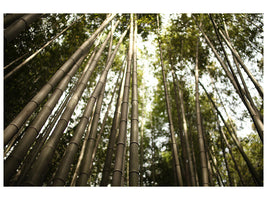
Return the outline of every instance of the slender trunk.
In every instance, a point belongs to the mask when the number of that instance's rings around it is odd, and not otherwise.
[[[126,136],[125,139],[125,145],[126,147],[124,149],[124,157],[122,163],[123,161],[122,166],[122,173],[120,182],[120,186],[125,186],[126,184],[126,187],[128,182],[127,179],[128,172],[127,157],[127,145],[128,147],[127,143],[128,143]]]
[[[121,111],[121,104],[123,96],[123,89],[125,84],[125,80],[127,67],[126,66],[123,74],[123,78],[122,81],[120,85],[118,97],[117,96],[117,101],[113,119],[109,141],[107,149],[106,157],[102,174],[102,179],[100,185],[103,186],[107,186],[109,181],[109,177],[111,168],[111,165],[113,153],[113,149],[115,145],[115,142],[117,134],[118,131],[117,131],[119,124],[120,117]]]
[[[199,25],[197,24],[205,39],[217,58],[224,70],[226,74],[230,80],[236,91],[239,96],[249,112],[250,115],[252,119],[259,134],[259,135],[263,135],[263,128],[264,130],[263,124],[260,118],[252,107],[244,96],[245,92],[236,81],[235,77],[228,69],[226,65],[223,61],[214,47],[210,41],[207,36]],[[194,17],[193,14],[192,16]]]
[[[15,148],[13,152],[10,155],[5,161],[4,165],[5,173],[5,184],[9,184],[8,183],[11,177],[16,171],[17,168],[24,158],[30,148],[34,142],[39,133],[49,116],[53,110],[53,109],[58,102],[59,99],[63,93],[72,77],[76,72],[81,65],[85,56],[82,56],[79,60],[65,77],[59,84],[49,99],[43,107],[43,108],[38,114],[30,125],[27,129],[25,133],[23,138],[19,141],[19,143]]]
[[[87,130],[85,134],[84,139],[80,153],[76,167],[75,171],[72,177],[72,182],[71,180],[70,186],[74,186],[76,185],[77,177],[80,172],[80,168],[82,160],[84,156],[86,145],[89,137],[90,131],[92,126],[93,116],[95,112],[96,106],[96,105],[95,103],[93,110],[92,114],[91,114],[89,123],[88,124]]]
[[[121,107],[121,118],[120,122],[119,133],[117,141],[117,145],[115,159],[114,169],[112,179],[112,186],[121,186],[121,178],[123,171],[123,165],[124,155],[125,147],[126,149],[125,143],[127,136],[127,129],[128,109],[129,93],[130,83],[131,73],[132,53],[132,49],[133,43],[132,39],[133,35],[133,17],[131,13],[131,18],[129,42],[129,47],[127,65],[127,71],[125,81],[124,91],[122,104]]]
[[[258,82],[251,73],[243,62],[238,54],[238,53],[233,47],[230,42],[225,36],[221,30],[219,30],[219,33],[220,35],[223,39],[231,51],[234,55],[237,60],[242,67],[244,69],[248,76],[251,80],[256,88],[261,97],[263,98],[264,94],[264,90],[263,89]]]
[[[63,156],[60,167],[58,170],[58,175],[62,181],[63,180],[64,180],[69,170],[70,166],[73,161],[73,158],[77,151],[82,136],[89,120],[89,116],[91,115],[93,106],[95,103],[97,98],[99,97],[93,122],[92,127],[90,133],[89,140],[87,146],[90,146],[89,152],[84,154],[86,155],[90,154],[91,157],[92,150],[95,143],[95,138],[100,111],[102,103],[102,95],[105,85],[107,75],[110,68],[112,64],[118,49],[120,45],[127,30],[125,32],[120,39],[116,47],[103,72],[97,84],[97,85],[88,102],[82,118],[81,119],[72,139],[66,151],[65,156]],[[86,180],[80,178],[82,177],[80,175],[79,184],[86,184],[88,178],[88,176]],[[83,166],[81,169],[81,173],[83,173]],[[63,184],[61,181],[61,183],[57,182],[56,184]],[[93,144],[92,149],[91,147],[91,143]],[[88,173],[86,170],[86,175],[88,175]],[[117,23],[114,28],[115,28],[118,23]],[[101,96],[98,95],[101,93]],[[90,164],[89,162],[86,164]],[[107,41],[106,39],[105,44]],[[89,157],[84,156],[87,158]]]
[[[5,70],[16,62],[20,60],[29,54],[29,52],[28,52],[24,54],[11,62],[5,66],[4,65],[4,70]]]
[[[194,172],[195,176],[196,184],[195,186],[199,186],[199,180],[197,170],[196,164],[196,160],[194,151],[193,146],[193,141],[192,139],[191,146],[192,152],[191,150],[192,154],[192,156],[193,160],[192,158],[193,162]]]
[[[14,22],[4,30],[4,39],[7,44],[9,42],[16,38],[19,33],[21,32],[32,23],[42,16],[42,14],[26,14],[28,15],[24,15],[20,18]]]
[[[235,168],[238,174],[241,184],[242,185],[244,185],[244,183],[242,175],[238,167],[237,162],[235,159],[235,158],[233,154],[232,149],[229,143],[223,130],[219,124],[219,120],[218,122],[219,130],[221,137],[223,137],[223,138],[228,149],[231,156],[232,160],[234,163]]]
[[[182,116],[181,107],[182,103],[180,98],[180,102],[179,101],[180,96],[178,95],[180,94],[179,87],[177,84],[178,83],[178,79],[175,73],[174,72],[174,68],[171,61],[173,82],[174,87],[175,97],[177,112],[178,121],[179,127],[179,133],[180,141],[182,149],[182,153],[181,160],[182,160],[181,165],[181,169],[183,176],[184,177],[185,177],[184,181],[184,185],[190,185],[190,177],[189,162],[187,162],[188,158],[185,141],[184,134],[184,126],[183,121],[184,123]],[[185,122],[186,124],[186,121]]]
[[[225,146],[223,142],[223,138],[221,136],[221,146],[223,154],[223,156],[226,168],[229,182],[229,186],[234,186],[232,176],[232,172],[231,172],[227,158],[227,156],[225,150]]]
[[[186,150],[188,158],[189,165],[190,175],[192,186],[195,186],[196,184],[195,175],[193,167],[192,159],[191,155],[191,151],[189,141],[187,128],[187,124],[185,114],[184,104],[183,99],[183,92],[181,88],[179,88],[179,99],[180,97],[181,110],[183,122],[184,138],[185,138]]]
[[[263,117],[259,110],[258,109],[255,105],[253,100],[251,96],[245,81],[244,79],[241,71],[237,60],[233,53],[232,52],[234,62],[237,68],[238,73],[241,79],[243,86],[244,86],[245,94],[250,103],[252,107],[260,118],[260,119],[263,124]],[[230,41],[229,35],[227,31],[225,23],[224,22],[224,27],[227,39]],[[259,132],[261,134],[259,135],[263,143],[263,133]]]
[[[217,112],[221,118],[224,124],[232,138],[239,151],[246,162],[247,165],[251,174],[252,174],[254,181],[256,185],[261,185],[263,184],[261,179],[259,178],[258,174],[257,174],[255,169],[252,164],[248,158],[241,145],[241,144],[235,134],[233,134],[220,112],[214,102],[211,98],[210,96],[203,85],[199,82],[202,87],[207,95],[209,99],[212,103]]]
[[[89,79],[90,70],[83,78],[78,87],[75,93],[72,97],[52,134],[42,151],[39,157],[31,171],[31,175],[28,179],[28,184],[39,185],[43,178],[40,174],[44,175],[43,171],[44,172],[51,159],[52,159],[53,153],[65,129],[76,106]],[[120,44],[127,31],[127,29],[122,36],[107,65],[98,82],[96,87],[89,100],[87,108],[84,113],[84,117],[82,122],[77,129],[77,134],[74,135],[73,140],[70,144],[68,148],[76,148],[77,144],[79,144],[82,133],[85,129],[84,124],[88,123],[88,117],[92,113],[92,108],[104,84],[109,68],[110,68]],[[92,66],[96,65],[103,50],[110,36],[110,33],[107,38],[96,55],[96,60],[94,60]],[[69,151],[72,152],[74,151]]]
[[[132,79],[132,102],[131,125],[130,146],[130,150],[129,171],[129,185],[132,186],[138,186],[139,180],[139,151],[138,146],[139,148],[138,137],[138,128],[139,130],[138,124],[139,120],[138,119],[138,96],[137,75],[137,19],[135,19],[134,25],[133,50],[133,58]]]
[[[206,154],[205,150],[203,133],[202,132],[202,128],[200,112],[199,94],[198,87],[198,48],[198,43],[197,46],[196,56],[195,75],[195,96],[196,106],[197,124],[197,128],[199,141],[200,155],[201,160],[202,176],[202,182],[203,186],[208,186],[208,174]]]
[[[167,110],[168,115],[170,132],[171,140],[171,144],[173,156],[173,158],[175,162],[175,168],[177,176],[178,181],[178,185],[181,186],[183,185],[182,175],[181,173],[181,169],[179,161],[178,153],[177,148],[176,141],[175,137],[174,132],[173,122],[171,113],[170,106],[169,98],[167,89],[167,81],[165,75],[165,68],[163,60],[162,50],[161,46],[161,42],[159,38],[159,21],[158,16],[157,14],[158,32],[158,39],[160,54],[161,65],[162,71],[163,80],[164,84],[165,98]]]
[[[221,138],[223,139],[228,149],[234,163],[235,168],[238,173],[240,180],[241,184],[244,185],[243,183],[243,179],[239,169],[236,161],[232,153],[231,147],[222,129],[221,128],[220,124],[219,119],[214,109],[212,109],[215,116],[216,116],[217,122],[218,127]],[[230,119],[230,117],[227,112],[220,95],[216,87],[214,82],[212,80],[213,88],[217,93],[221,102],[220,103],[223,107],[225,112],[229,119]],[[228,164],[227,159],[225,153],[224,144],[222,141],[222,149],[224,156],[226,165],[226,169]],[[231,176],[230,169],[228,169],[228,174],[230,185],[232,186],[234,185]],[[231,128],[234,134],[236,135],[235,131],[234,126],[231,120],[229,120]],[[202,87],[204,86],[200,83]],[[231,182],[230,180],[231,178]],[[206,93],[206,90],[205,91]]]
[[[40,104],[46,97],[48,94],[57,84],[69,70],[82,56],[88,53],[95,40],[97,36],[107,25],[115,16],[115,14],[113,14],[103,22],[99,28],[92,34],[90,38],[83,43],[75,52],[59,69],[51,78],[31,100],[16,117],[8,126],[5,130],[4,133],[4,144],[7,144],[9,141],[16,133],[28,118],[36,109]]]
[[[104,122],[103,121],[102,126],[97,138],[96,140],[97,127],[100,115],[100,112],[103,99],[104,95],[104,88],[103,86],[101,95],[99,98],[96,111],[97,111],[94,116],[94,118],[91,131],[90,132],[90,136],[89,136],[85,151],[85,155],[82,161],[81,168],[79,176],[78,185],[86,185],[87,181],[91,174],[92,165],[99,141],[100,141],[101,134],[104,130],[104,125],[103,127]],[[109,102],[109,107],[105,116],[104,119],[107,118],[107,114],[110,108],[116,89],[119,79],[122,69],[121,69],[118,77],[116,83],[112,97],[110,103]],[[110,48],[109,55],[111,54],[111,50],[112,42],[110,44]],[[111,56],[108,56],[108,60],[109,58]]]
[[[20,176],[17,182],[17,185],[21,185],[25,179],[25,177],[30,169],[33,163],[44,144],[48,137],[50,133],[64,109],[74,90],[71,90],[67,97],[64,100],[61,104],[58,109],[53,116],[53,117],[48,123],[48,124],[43,132],[39,134],[38,138],[37,138],[33,148],[31,150],[29,154],[27,154],[27,156],[25,160],[23,161],[23,165],[22,167]]]
[[[99,133],[97,137],[96,142],[92,155],[92,159],[89,171],[91,171],[92,166],[96,153],[98,146],[99,145],[102,134],[104,131],[105,126],[109,112],[110,111],[112,102],[115,95],[116,90],[118,85],[121,74],[122,70],[123,72],[123,67],[122,65],[122,69],[121,69],[115,85],[114,90],[112,93],[112,96],[110,102],[109,102],[107,110],[103,119],[103,120]],[[123,81],[121,77],[121,82]]]
[[[84,155],[81,163],[81,167],[77,184],[79,186],[86,186],[91,172],[90,167],[93,159],[92,158],[93,150],[94,150],[97,132],[97,128],[100,117],[100,113],[103,101],[105,89],[106,81],[105,79],[105,82],[101,90],[101,92],[99,96],[97,101],[96,108],[93,119],[92,125],[88,139],[86,146]],[[62,174],[62,171],[60,167],[57,174]],[[53,183],[55,184],[60,185],[62,184],[56,184],[61,182],[58,181],[56,182]],[[64,162],[62,160],[62,166],[65,166]]]
[[[49,121],[48,124],[43,132],[38,136],[41,136],[42,137],[40,143],[36,148],[30,151],[34,153],[32,155],[30,154],[26,157],[30,159],[29,163],[28,161],[26,165],[24,163],[23,167],[25,167],[25,170],[24,175],[22,174],[18,182],[19,186],[24,181],[24,177],[27,174],[29,170],[37,155],[47,139],[51,131],[54,127],[58,119],[62,113],[66,106],[69,100],[73,94],[76,89],[78,85],[81,80],[81,77],[83,77],[92,61],[94,57],[96,51],[96,47],[86,65],[84,70],[82,74],[79,78],[74,87],[73,86],[65,99],[58,108],[53,117],[53,121],[52,119],[50,123]]]
[[[215,90],[220,100],[220,106],[221,104],[223,108],[228,119],[229,119],[229,123],[234,134],[236,134],[235,132],[234,125],[231,119],[231,118],[228,113],[225,106],[224,105],[223,101],[219,92],[214,82],[214,80],[213,82],[211,78],[211,82],[213,86],[213,90]]]
[[[207,151],[209,151],[209,155],[210,155],[213,166],[214,167],[216,171],[216,175],[217,175],[219,180],[217,181],[221,183],[221,186],[225,186],[223,182],[223,180],[220,173],[219,168],[218,170],[216,159],[212,154],[210,150]]]
[[[232,73],[232,76],[236,84],[238,93],[241,99],[244,103],[248,110],[252,118],[258,133],[262,141],[263,141],[263,124],[260,118],[260,115],[258,110],[254,104],[251,98],[249,98],[250,96],[251,95],[247,96],[248,100],[252,101],[252,102],[251,106],[248,101],[245,98],[245,96],[247,92],[242,89],[244,88],[241,88],[240,84],[235,74],[228,58],[227,54],[221,41],[219,35],[217,27],[211,16],[212,15],[209,15],[214,27],[216,34],[217,37],[223,50],[227,63]],[[241,77],[242,79],[242,74]],[[244,86],[246,86],[245,84]]]
[[[20,64],[17,66],[11,71],[6,75],[4,77],[5,82],[8,78],[9,78],[16,72],[20,69],[26,64],[30,61],[37,55],[45,48],[49,45],[57,38],[67,30],[78,21],[81,17],[80,18],[76,20],[71,24],[63,30],[50,40],[44,45],[39,49],[36,51],[30,56],[26,59]]]
[[[11,24],[13,23],[20,18],[26,14],[8,14],[4,16],[4,28],[6,28]]]

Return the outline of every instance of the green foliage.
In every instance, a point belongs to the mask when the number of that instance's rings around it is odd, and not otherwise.
[[[182,135],[175,98],[174,83],[171,74],[171,65],[179,79],[177,84],[182,91],[191,150],[194,151],[196,171],[201,185],[201,174],[200,155],[197,130],[194,83],[192,74],[196,59],[197,42],[198,43],[199,65],[200,78],[208,81],[207,74],[220,86],[219,92],[223,97],[223,102],[219,102],[214,90],[209,93],[221,109],[222,104],[227,105],[227,109],[231,111],[232,116],[240,112],[235,109],[239,105],[239,100],[221,68],[217,66],[212,53],[199,31],[196,22],[200,24],[221,56],[222,50],[211,22],[207,14],[194,14],[196,21],[188,14],[172,14],[170,24],[159,38],[162,42],[163,55],[169,87],[170,99],[179,156],[182,161],[181,139],[177,136]],[[4,52],[4,66],[26,53],[31,54],[54,36],[79,17],[82,18],[75,24],[58,39],[49,46],[11,78],[4,83],[4,126],[6,127],[12,120],[51,77],[56,71],[99,26],[106,19],[106,14],[47,14],[37,21],[33,23],[29,29],[23,32],[13,41],[5,45]],[[150,52],[148,46],[138,54],[138,84],[139,122],[141,122],[141,113],[144,112],[144,132],[143,145],[144,149],[143,170],[143,186],[172,186],[176,185],[171,147],[167,113],[163,83],[159,59],[159,52]],[[263,14],[213,14],[212,16],[219,27],[223,30],[225,22],[231,41],[244,60],[256,60],[258,68],[255,73],[263,72],[263,20]],[[236,185],[241,185],[236,169],[227,149],[219,133],[217,125],[217,119],[213,112],[213,108],[207,96],[200,90],[200,101],[203,130],[206,140],[206,145],[216,159],[216,163],[225,184],[229,186],[225,163],[222,153],[222,148],[225,149],[231,171]],[[92,92],[107,61],[108,47],[106,47],[95,70],[92,75],[78,107],[56,149],[45,180],[43,185],[50,185],[52,181],[59,163],[72,136]],[[88,184],[94,186],[99,185],[101,177],[112,121],[113,113],[115,109],[113,104],[96,155]],[[263,146],[257,135],[252,133],[246,137],[240,138],[242,146],[259,175],[263,178]],[[103,107],[101,113],[101,117],[106,109],[110,95],[109,91],[113,90],[114,80],[122,66],[128,52],[129,40],[126,36],[116,56],[108,77]],[[138,26],[138,35],[146,42],[151,35],[157,32],[157,14],[136,14]],[[254,182],[245,162],[230,137],[225,127],[223,127],[243,176],[245,185],[252,186]],[[156,88],[152,97],[147,92],[150,86],[145,86],[143,80],[147,78],[140,58],[149,60],[153,53],[156,57],[156,61],[148,66],[158,81]],[[113,36],[113,50],[118,41],[121,34],[128,27],[130,20],[130,14],[124,14]],[[81,75],[89,58],[88,56],[68,86],[67,91],[69,91]],[[66,183],[69,185],[80,153],[77,153]],[[263,101],[257,97],[253,97],[259,110],[263,114]],[[102,35],[100,45],[104,40],[111,27],[110,23]],[[248,111],[241,112],[240,122],[248,118]],[[6,74],[21,62],[21,60],[3,72]],[[151,113],[143,109],[151,101]],[[129,125],[131,117],[131,104],[129,103]],[[218,184],[215,175],[212,180],[216,186]],[[119,19],[121,15],[116,15],[115,20]],[[98,127],[98,132],[101,125],[102,121]],[[80,144],[80,149],[84,138]]]

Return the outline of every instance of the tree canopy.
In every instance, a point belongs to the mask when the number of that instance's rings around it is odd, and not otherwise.
[[[250,14],[246,13],[232,14],[219,13],[215,14],[115,14],[52,14],[44,13],[26,26],[13,40],[4,42],[4,186],[20,186],[24,185],[51,186],[55,185],[76,186],[80,185],[95,186],[205,186],[263,186],[263,99],[264,95],[263,88],[263,13]],[[4,14],[5,35],[9,27],[21,20],[21,15]],[[50,41],[52,41],[33,58],[18,69],[15,68]],[[27,108],[30,101],[35,107],[31,114]],[[204,165],[207,169],[207,177],[203,169]],[[44,88],[49,88],[44,96]],[[22,119],[22,114],[29,115]],[[58,172],[64,171],[64,176]]]

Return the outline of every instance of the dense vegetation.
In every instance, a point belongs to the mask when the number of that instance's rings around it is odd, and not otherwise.
[[[5,20],[4,67],[4,177],[6,186],[27,185],[49,186],[54,185],[76,186],[80,185],[99,186],[111,185],[158,186],[263,186],[263,82],[263,14],[169,14],[169,24],[163,23],[166,15],[152,14],[127,14],[117,15],[95,14],[43,14],[29,24],[13,39],[7,40],[6,31],[11,25]],[[31,60],[17,70],[16,67],[57,35],[57,37]],[[50,88],[41,100],[40,91],[45,91],[45,87]],[[17,16],[12,23],[17,23],[21,16]],[[8,19],[13,14],[5,14],[4,19]],[[17,117],[25,116],[23,122]],[[57,73],[59,78],[54,78]]]

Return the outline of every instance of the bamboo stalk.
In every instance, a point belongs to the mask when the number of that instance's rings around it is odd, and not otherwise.
[[[11,24],[13,23],[20,18],[26,14],[8,14],[4,16],[4,28],[6,28]]]
[[[164,65],[162,52],[161,41],[158,39],[160,53],[160,57],[161,63],[162,73],[164,84],[165,98],[167,111],[168,115],[170,132],[171,141],[171,145],[172,149],[173,157],[175,164],[175,169],[178,181],[178,185],[181,186],[183,185],[182,175],[181,173],[181,169],[179,161],[178,153],[177,148],[176,141],[174,133],[174,130],[172,117],[170,107],[169,97],[167,89],[167,81],[165,75],[165,67]],[[158,33],[158,38],[159,36],[159,22],[158,15],[157,15]]]
[[[195,96],[196,106],[197,124],[197,128],[199,141],[200,155],[201,160],[202,178],[202,182],[203,186],[208,186],[208,175],[207,162],[206,153],[204,145],[204,136],[203,136],[201,120],[200,113],[199,92],[198,87],[199,80],[198,79],[198,40],[197,43],[196,57],[195,72]]]
[[[253,102],[252,100],[251,106],[249,103],[245,98],[244,95],[247,93],[241,87],[239,82],[234,72],[229,60],[226,52],[220,39],[218,31],[216,24],[212,18],[211,15],[209,15],[216,33],[216,35],[219,41],[222,48],[227,62],[230,69],[232,73],[232,76],[235,82],[237,87],[236,90],[239,91],[238,93],[241,99],[247,108],[252,118],[258,133],[262,141],[263,141],[263,124],[260,118],[259,112]],[[247,96],[249,101],[253,99],[248,98],[251,96]]]
[[[138,96],[137,75],[137,19],[135,19],[134,22],[134,26],[133,47],[133,58],[132,79],[132,106],[131,121],[131,125],[130,146],[130,150],[129,171],[129,186],[138,186],[139,180],[139,152],[138,131],[139,128],[138,125],[139,120],[138,119]]]
[[[16,38],[19,33],[23,31],[27,26],[28,28],[30,24],[35,21],[43,15],[41,14],[26,14],[28,15],[24,15],[20,18],[14,22],[4,30],[4,39],[7,43],[11,41]]]
[[[238,139],[235,135],[236,134],[232,134],[232,132],[227,124],[224,119],[214,102],[211,98],[209,94],[207,92],[205,88],[202,84],[203,83],[199,82],[202,87],[207,95],[209,99],[212,103],[217,112],[221,118],[223,122],[234,142],[238,149],[245,161],[248,167],[250,172],[254,179],[256,185],[261,185],[263,184],[261,179],[259,177],[255,169],[247,156],[242,147],[241,144]]]
[[[5,82],[8,78],[9,78],[16,72],[20,69],[26,64],[30,61],[44,49],[49,45],[57,38],[61,35],[67,30],[81,19],[81,17],[78,19],[77,19],[72,23],[64,29],[54,37],[51,39],[44,45],[40,48],[27,58],[20,64],[17,66],[11,71],[6,75],[4,77]]]
[[[117,141],[117,145],[115,159],[114,169],[112,179],[112,186],[121,186],[121,180],[123,168],[123,162],[124,158],[125,146],[127,135],[127,129],[128,109],[129,95],[130,81],[131,69],[132,53],[132,49],[133,43],[132,45],[133,29],[133,24],[132,15],[131,18],[130,28],[129,43],[128,58],[127,63],[127,69],[124,88],[123,99],[121,107],[121,116],[119,129],[119,133]]]
[[[4,170],[5,176],[5,184],[7,184],[21,162],[24,158],[28,151],[28,150],[34,142],[39,132],[45,123],[47,119],[53,110],[59,99],[63,93],[72,77],[81,65],[82,62],[85,57],[83,55],[70,71],[59,84],[52,95],[43,107],[43,108],[35,118],[31,124],[27,129],[25,133],[23,138],[19,141],[19,143],[14,150],[10,156],[6,159],[4,164],[5,166]]]
[[[111,169],[111,166],[113,151],[117,134],[118,131],[117,131],[119,124],[120,117],[121,111],[121,105],[124,91],[124,87],[126,78],[127,67],[125,67],[123,75],[123,79],[120,85],[119,92],[117,99],[116,107],[115,110],[112,124],[107,151],[104,165],[102,175],[102,179],[100,185],[101,186],[107,186],[109,181],[109,177]]]
[[[76,167],[75,171],[73,175],[72,182],[71,180],[70,186],[75,186],[77,181],[77,177],[80,171],[81,163],[84,155],[87,142],[89,137],[90,131],[92,126],[93,116],[95,112],[96,106],[96,105],[95,103],[92,114],[91,115],[90,120],[88,124],[87,130],[85,134],[84,140],[82,146],[79,157]]]
[[[64,131],[79,100],[83,92],[92,73],[92,69],[94,69],[106,45],[111,34],[109,33],[106,40],[104,42],[101,46],[94,59],[90,67],[86,73],[76,90],[74,94],[70,100],[56,127],[51,135],[51,136],[42,151],[38,160],[34,163],[36,163],[35,169],[38,170],[38,173],[34,172],[34,169],[32,169],[32,173],[28,180],[29,184],[37,185],[42,183],[42,178],[40,176],[52,158],[55,148]],[[93,93],[91,98],[90,104],[93,105],[102,87],[104,79],[104,77],[107,73],[108,72],[104,71],[106,73],[103,73],[97,87]],[[91,112],[92,112],[92,108],[93,106],[90,107],[85,111],[86,115]],[[42,161],[38,162],[39,158]],[[85,117],[84,120],[89,118]],[[84,125],[82,125],[82,128],[84,128]],[[73,143],[71,144],[75,144],[77,143]],[[80,136],[77,137],[80,138]]]
[[[97,36],[106,26],[115,16],[115,14],[113,14],[103,22],[99,28],[92,34],[90,38],[83,43],[75,52],[59,69],[41,89],[31,100],[22,110],[8,126],[4,131],[4,144],[7,144],[9,141],[16,133],[28,118],[36,109],[40,104],[46,97],[51,90],[52,90],[68,71],[79,58],[83,55],[87,54],[89,51],[94,42],[94,41]]]

